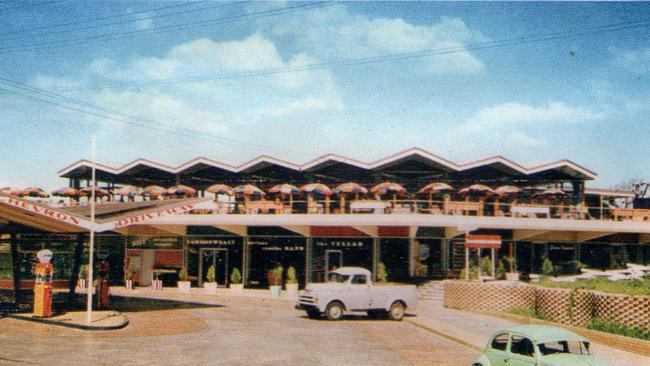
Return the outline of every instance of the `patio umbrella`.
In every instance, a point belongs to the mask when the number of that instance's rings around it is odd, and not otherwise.
[[[440,182],[434,182],[427,185],[418,191],[419,194],[428,194],[429,199],[429,203],[430,207],[432,203],[432,195],[437,193],[450,191],[454,189],[453,188],[452,186],[446,183]]]
[[[227,195],[231,196],[235,194],[234,189],[231,187],[227,185],[223,184],[215,184],[207,188],[207,191],[216,195]]]
[[[136,195],[138,191],[138,187],[131,185],[127,185],[120,188],[114,192],[114,194],[124,196],[132,195]]]
[[[329,213],[329,198],[332,193],[331,189],[327,186],[321,183],[312,183],[304,185],[299,189],[308,194],[308,199],[309,201],[308,206],[312,200],[312,194],[314,193],[324,195],[326,200],[325,205],[326,203],[326,213]]]
[[[498,187],[493,191],[500,196],[509,196],[516,195],[522,192],[522,189],[516,186],[508,185]]]
[[[551,187],[541,192],[533,194],[535,195],[533,196],[542,196],[549,197],[553,196],[557,197],[564,196],[567,194],[562,189],[558,188]]]
[[[17,196],[19,195],[21,190],[17,188],[5,187],[1,189],[0,188],[0,193]]]
[[[261,189],[255,186],[250,184],[245,184],[247,185],[240,185],[234,188],[234,190],[236,194],[240,194],[246,196],[264,196],[265,194]]]
[[[355,194],[355,200],[358,200],[358,194],[368,194],[368,189],[355,182],[348,182],[339,185],[335,188],[334,193],[340,196],[340,204],[341,212],[345,214],[345,194]]]
[[[196,195],[197,191],[195,189],[185,185],[178,185],[168,188],[165,193],[162,194],[170,195],[191,197]]]
[[[301,192],[299,188],[293,185],[289,184],[279,184],[269,189],[269,193],[272,193],[284,195],[288,195],[289,197],[289,203],[291,208],[293,208],[293,194],[296,194]]]
[[[40,197],[44,198],[49,196],[45,191],[40,188],[36,187],[29,187],[20,191],[18,195],[21,197],[29,196],[30,197]]]
[[[80,195],[83,196],[91,196],[91,193],[94,189],[95,193],[95,197],[100,197],[100,198],[108,195],[110,193],[106,190],[98,187],[94,187],[90,186],[84,188],[80,190]]]
[[[53,196],[62,197],[75,197],[79,196],[79,192],[77,189],[70,187],[62,187],[60,188],[55,190],[51,192],[52,197]]]
[[[151,185],[144,188],[143,195],[147,195],[153,197],[157,197],[164,193],[166,189],[160,186],[156,185]]]
[[[484,196],[488,196],[496,194],[496,192],[489,187],[485,185],[481,184],[474,184],[459,190],[459,194],[464,196],[475,195]]]
[[[383,182],[371,188],[370,192],[374,194],[383,195],[389,193],[393,193],[393,207],[396,203],[396,196],[399,194],[406,194],[406,189],[400,185],[396,183],[392,182]]]

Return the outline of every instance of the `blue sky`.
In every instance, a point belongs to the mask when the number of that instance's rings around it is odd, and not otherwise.
[[[650,179],[647,115],[650,111],[650,30],[642,21],[650,19],[650,3],[513,3],[377,2],[323,3],[285,2],[156,2],[4,1],[0,3],[0,121],[4,138],[0,148],[0,186],[40,186],[50,189],[67,184],[55,172],[79,159],[90,158],[90,135],[97,135],[97,160],[116,166],[141,157],[175,166],[200,155],[236,165],[262,154],[301,163],[331,152],[370,162],[415,145],[459,164],[499,154],[526,166],[567,158],[600,174],[590,186],[607,187],[632,178]],[[11,81],[39,89],[26,89]],[[83,113],[61,105],[92,112]]]

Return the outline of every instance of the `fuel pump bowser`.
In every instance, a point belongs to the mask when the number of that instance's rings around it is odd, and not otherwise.
[[[33,315],[36,317],[46,318],[52,315],[51,307],[52,301],[52,282],[53,266],[50,262],[54,253],[46,249],[38,252],[37,257],[39,261],[35,266],[35,276],[36,276],[34,288],[34,300]]]

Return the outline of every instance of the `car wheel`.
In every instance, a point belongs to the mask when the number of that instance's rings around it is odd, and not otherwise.
[[[472,366],[481,366],[483,365],[479,363],[476,363],[472,364]]]
[[[405,307],[403,303],[399,301],[395,301],[391,306],[388,312],[389,319],[392,320],[397,321],[401,321],[403,318],[405,314]]]
[[[340,320],[343,318],[344,310],[343,305],[339,302],[331,302],[327,307],[325,311],[326,316],[328,320]]]
[[[316,319],[320,317],[320,312],[316,309],[311,309],[306,311],[307,313],[308,318],[312,319]]]

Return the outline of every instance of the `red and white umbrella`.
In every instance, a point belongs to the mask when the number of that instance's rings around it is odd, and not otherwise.
[[[45,191],[40,188],[36,187],[29,187],[20,191],[18,195],[22,197],[28,196],[31,197],[40,197],[44,198],[49,196]]]
[[[235,192],[233,188],[227,185],[223,184],[215,184],[207,188],[207,192],[219,195],[227,195],[231,196],[235,194]]]
[[[84,188],[80,190],[80,195],[82,196],[86,196],[90,197],[93,190],[95,191],[95,197],[103,197],[108,195],[110,193],[106,190],[98,187],[94,187],[90,186]]]
[[[255,186],[250,184],[245,184],[247,185],[240,185],[234,188],[235,193],[238,194],[246,196],[264,196],[265,194],[261,189]]]
[[[291,195],[296,194],[301,192],[301,190],[297,187],[293,185],[289,184],[279,184],[269,189],[269,193],[278,193],[284,195]]]
[[[139,190],[139,188],[135,186],[131,185],[126,185],[114,191],[114,194],[123,196],[130,195],[134,195],[138,194]]]
[[[180,196],[191,197],[195,195],[197,191],[195,189],[188,186],[182,185],[178,185],[168,188],[165,193],[162,194]]]
[[[56,191],[51,192],[52,196],[63,197],[78,197],[80,193],[77,189],[70,187],[61,187],[61,188],[54,190]]]
[[[17,196],[20,194],[21,189],[17,188],[5,187],[1,189],[0,188],[0,193]]]
[[[452,186],[446,183],[442,182],[434,182],[425,186],[418,191],[419,194],[428,194],[430,195],[435,194],[441,192],[453,190]]]
[[[156,185],[151,185],[146,187],[145,186],[143,193],[144,195],[148,195],[153,197],[157,197],[166,192],[166,189],[160,186]]]
[[[555,197],[564,196],[567,194],[562,189],[553,187],[552,188],[548,188],[545,190],[541,192],[534,194],[534,196],[544,196],[549,197],[553,196]]]
[[[398,194],[402,194],[406,193],[406,189],[400,185],[396,183],[392,182],[383,182],[371,188],[371,193],[376,194],[383,195],[389,193]]]
[[[516,195],[522,192],[522,189],[516,186],[509,185],[505,185],[499,187],[494,190],[499,196],[509,196]]]
[[[474,184],[459,190],[459,194],[464,196],[471,195],[479,195],[488,196],[496,194],[496,192],[489,187],[485,185],[481,184]]]
[[[330,196],[332,194],[332,190],[326,185],[321,183],[312,183],[304,185],[299,189],[302,191],[308,193],[314,193],[326,196]]]
[[[368,189],[355,182],[348,182],[339,185],[335,188],[334,193],[340,196],[340,207],[341,213],[345,213],[345,194],[355,194],[355,200],[359,200],[358,199],[359,194],[368,194]]]

